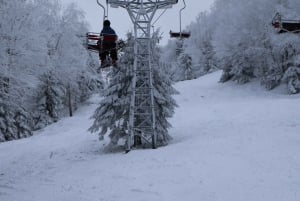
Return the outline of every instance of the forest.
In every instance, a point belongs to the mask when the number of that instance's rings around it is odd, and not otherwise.
[[[277,12],[285,19],[300,21],[300,2],[296,0],[254,0],[250,1],[244,0],[216,0],[210,11],[200,13],[197,18],[185,30],[191,32],[191,36],[188,40],[182,41],[174,40],[170,41],[164,49],[164,54],[162,57],[165,62],[172,63],[172,72],[173,79],[177,81],[197,78],[202,75],[217,70],[222,70],[223,72],[219,82],[233,81],[239,84],[242,84],[253,81],[259,81],[263,87],[269,90],[273,89],[282,84],[286,85],[286,92],[289,94],[295,94],[300,92],[300,39],[299,34],[291,33],[285,33],[279,34],[272,25],[272,19]]]
[[[56,121],[65,116],[72,115],[73,111],[92,94],[103,87],[103,83],[95,74],[94,66],[98,62],[95,57],[87,52],[84,45],[87,28],[87,24],[84,20],[83,12],[77,8],[75,4],[71,4],[66,8],[62,8],[60,1],[44,0],[37,0],[31,1],[21,0],[1,0],[0,5],[0,121],[0,142],[31,136],[33,131],[42,128],[51,123]]]
[[[84,13],[72,3],[64,9],[59,1],[45,0],[0,0],[0,142],[12,140],[31,136],[35,130],[41,129],[65,116],[71,116],[74,111],[94,93],[99,93],[104,87],[104,83],[96,72],[99,63],[96,56],[85,49],[85,34],[88,30],[88,24],[84,19]],[[170,40],[165,47],[158,46],[159,34],[155,33],[153,37],[153,48],[155,52],[153,65],[156,66],[156,98],[158,106],[165,105],[160,109],[165,113],[156,118],[160,118],[160,132],[164,133],[170,125],[166,119],[173,115],[176,104],[170,96],[177,93],[171,86],[173,82],[194,79],[211,72],[219,70],[223,72],[219,82],[233,81],[240,85],[249,82],[259,82],[267,90],[271,90],[281,85],[286,86],[286,95],[300,93],[300,34],[288,33],[279,34],[271,24],[273,16],[278,12],[286,19],[300,19],[300,0],[216,0],[210,10],[202,13],[185,29],[191,32],[191,38],[183,40]],[[102,127],[100,137],[104,135],[109,128],[124,129],[128,125],[124,124],[117,128],[113,126],[116,121],[123,122],[117,116],[112,117],[105,113],[105,107],[111,108],[106,102],[114,97],[111,93],[120,94],[121,88],[124,99],[117,101],[112,110],[123,109],[121,115],[128,114],[129,79],[127,69],[132,65],[131,34],[127,37],[128,45],[120,60],[120,68],[115,72],[109,89],[104,94],[107,98],[102,101],[102,105],[94,114],[96,120],[90,131],[96,131]],[[110,133],[112,139],[122,137],[122,132],[117,132],[116,138],[114,130]],[[162,142],[170,137],[166,134],[161,136]],[[112,122],[106,122],[109,117]],[[101,123],[97,124],[97,118]]]

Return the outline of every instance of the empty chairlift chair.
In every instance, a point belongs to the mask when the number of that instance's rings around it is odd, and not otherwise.
[[[173,38],[189,38],[191,34],[189,33],[191,32],[181,32],[183,31],[179,32],[174,32],[170,31],[170,37]]]
[[[282,19],[282,16],[278,13],[277,12],[272,21],[273,28],[274,27],[278,32],[279,33],[288,33],[286,32],[295,33],[300,33],[300,20],[294,20],[286,19]]]
[[[98,42],[100,38],[100,34],[99,33],[89,32],[86,35],[86,45],[88,50],[96,52],[99,52],[99,45],[96,43]]]
[[[186,5],[185,0],[183,0],[184,6],[185,7],[181,8],[179,13],[180,19],[180,30],[181,31],[177,32],[170,31],[170,37],[173,38],[181,38],[179,39],[189,38],[191,34],[189,33],[191,32],[182,31],[182,27],[181,29],[182,25],[181,26],[182,22],[181,18],[182,19],[181,17],[182,13],[182,12],[186,7]],[[178,2],[177,0],[176,4]]]

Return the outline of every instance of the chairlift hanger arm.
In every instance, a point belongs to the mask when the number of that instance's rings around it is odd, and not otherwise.
[[[186,5],[185,0],[183,0],[183,2],[184,6],[180,9],[179,14],[180,29],[179,32],[174,32],[170,31],[170,37],[173,38],[181,38],[179,39],[189,38],[191,34],[189,33],[191,32],[183,32],[182,29],[182,12],[186,7]]]
[[[180,9],[180,34],[182,30],[182,12],[186,7],[186,5],[185,0],[183,0],[184,6],[184,7]]]
[[[103,20],[104,21],[108,16],[108,4],[108,0],[106,0],[106,6],[107,8],[105,8],[105,7],[102,3],[101,4],[99,0],[97,0],[97,4],[102,8],[104,13]]]

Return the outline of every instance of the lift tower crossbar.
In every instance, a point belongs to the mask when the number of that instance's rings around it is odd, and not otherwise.
[[[166,9],[171,7],[179,1],[177,0],[109,0],[107,1],[110,6],[115,8],[120,7],[126,9],[134,25],[134,35],[135,39],[134,48],[134,63],[132,73],[131,95],[129,121],[129,125],[126,151],[130,151],[133,144],[134,137],[137,137],[141,139],[145,142],[151,144],[152,148],[157,148],[156,120],[154,100],[153,75],[152,62],[151,39],[151,23],[158,9]]]

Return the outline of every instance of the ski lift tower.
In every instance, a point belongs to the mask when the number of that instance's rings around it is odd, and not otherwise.
[[[149,143],[153,148],[157,148],[157,142],[156,123],[154,101],[153,74],[153,70],[151,64],[152,57],[151,48],[151,23],[156,13],[160,9],[166,9],[171,8],[174,4],[178,3],[178,0],[107,0],[107,2],[111,7],[116,8],[120,7],[126,9],[134,25],[134,34],[135,38],[134,53],[134,60],[132,84],[131,88],[132,90],[130,107],[129,128],[126,151],[130,151],[133,144],[137,144],[143,142]]]

